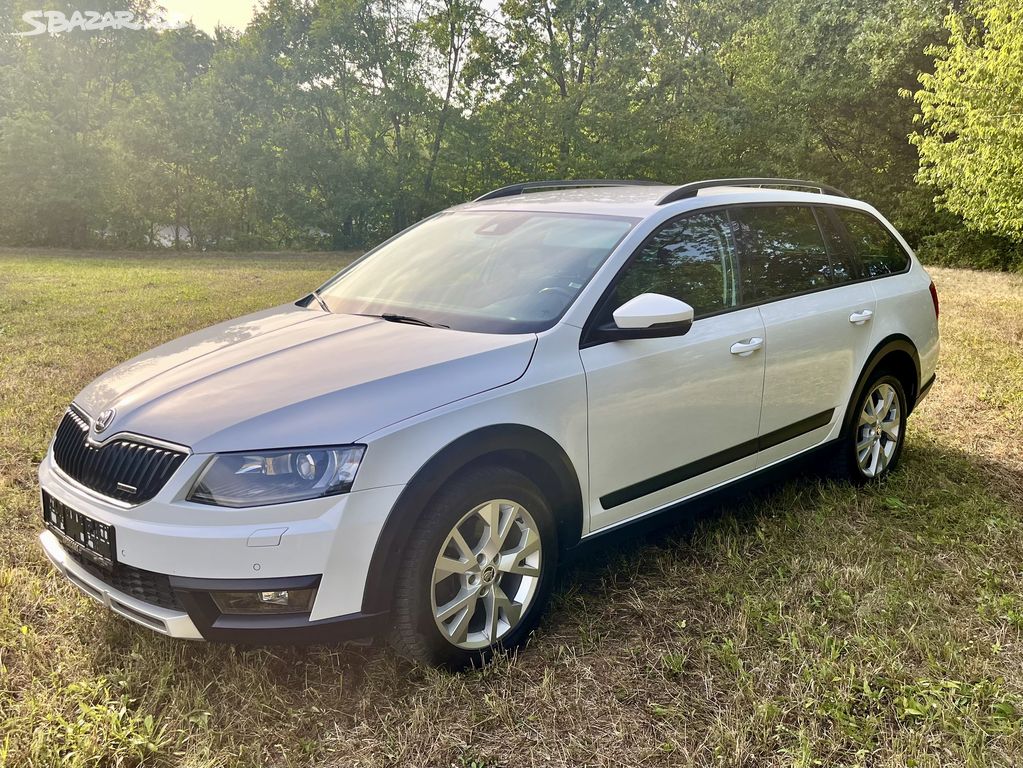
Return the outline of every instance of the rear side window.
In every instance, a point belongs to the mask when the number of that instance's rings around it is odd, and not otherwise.
[[[847,209],[836,209],[836,214],[848,232],[851,245],[861,265],[863,277],[874,277],[901,272],[908,268],[909,256],[887,228],[871,215],[864,212]]]
[[[831,284],[829,258],[825,243],[812,209],[807,206],[758,206],[734,210],[733,215],[744,246],[745,258],[743,268],[743,299],[745,303],[769,300],[827,287]]]
[[[834,217],[832,209],[816,208],[817,217],[827,244],[831,265],[831,275],[834,283],[839,284],[851,282],[857,279],[858,273],[848,239],[843,236],[837,221]]]
[[[657,293],[674,297],[690,304],[698,317],[736,306],[738,289],[735,251],[727,216],[721,212],[709,212],[684,216],[669,222],[651,236],[621,277],[610,310],[643,293]]]

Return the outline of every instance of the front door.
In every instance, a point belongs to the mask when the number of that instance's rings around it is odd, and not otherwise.
[[[649,238],[617,278],[617,284],[598,312],[597,323],[610,322],[612,310],[641,293],[659,293],[681,299],[695,308],[695,320],[689,333],[676,337],[607,342],[587,346],[585,336],[581,356],[587,381],[591,531],[602,529],[737,477],[754,469],[765,365],[764,327],[757,307],[739,308],[739,272],[729,220],[723,211],[687,214],[665,224]]]

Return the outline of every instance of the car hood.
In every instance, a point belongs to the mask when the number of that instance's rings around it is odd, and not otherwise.
[[[289,304],[234,320],[179,338],[116,367],[87,386],[74,401],[94,419],[106,409],[115,408],[114,419],[100,439],[93,426],[93,438],[105,440],[119,433],[129,432],[184,445],[198,453],[350,443],[401,420],[516,380],[526,372],[537,336],[472,333],[391,322],[372,317],[328,313]]]

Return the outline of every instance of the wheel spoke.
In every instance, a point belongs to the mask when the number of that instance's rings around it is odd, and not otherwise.
[[[452,642],[457,643],[461,643],[465,641],[467,637],[469,625],[475,613],[478,602],[478,598],[474,593],[472,602],[448,627],[448,635]]]
[[[463,590],[453,599],[448,603],[438,608],[435,614],[438,621],[445,622],[461,610],[474,607],[478,599],[478,592],[474,590]]]
[[[499,585],[495,584],[490,592],[482,599],[487,612],[485,621],[487,638],[490,643],[494,643],[499,639],[501,631],[501,619],[503,614],[504,622],[508,629],[515,627],[521,616],[521,610],[522,606],[509,599],[507,595]]]
[[[868,473],[871,476],[875,476],[879,470],[878,466],[879,456],[881,452],[880,444],[876,441],[871,448],[870,463]]]
[[[494,592],[495,601],[494,602],[495,608],[500,610],[504,613],[507,623],[512,627],[516,626],[521,616],[522,609],[522,605],[511,600],[499,585],[495,585]]]
[[[511,504],[494,501],[480,508],[479,514],[488,528],[483,548],[488,555],[493,556],[499,553],[513,525],[518,513],[517,507]]]
[[[857,456],[859,467],[866,472],[868,468],[870,460],[871,448],[873,446],[869,446]]]
[[[474,569],[476,565],[476,560],[461,561],[442,555],[437,560],[435,564],[434,577],[434,584],[442,580],[447,578],[453,574],[458,575],[462,575]]]
[[[497,552],[501,551],[515,521],[518,516],[518,508],[512,505],[506,512],[503,518],[499,522],[495,544]]]
[[[883,396],[883,400],[881,409],[877,415],[883,419],[889,414],[895,397],[895,393],[894,389],[890,387],[886,387],[882,392]]]
[[[499,613],[496,593],[498,588],[494,584],[494,588],[489,591],[487,595],[482,598],[486,612],[485,621],[485,631],[487,639],[491,644],[497,641],[499,633]]]
[[[478,551],[486,551],[491,554],[490,550],[493,550],[497,532],[499,528],[500,516],[500,503],[494,500],[478,509],[477,513],[483,521],[486,527],[477,550]]]
[[[525,576],[536,577],[540,576],[540,571],[538,567],[524,563],[516,562],[505,567],[501,567],[500,570],[506,573],[517,574]]]
[[[462,559],[469,560],[474,560],[476,554],[466,541],[457,526],[452,532],[449,540],[454,543],[457,548]]]
[[[882,423],[881,427],[882,429],[882,433],[887,436],[890,441],[897,442],[900,430],[898,421],[890,423]]]
[[[877,415],[875,404],[875,393],[873,391],[867,398],[864,408],[864,413],[869,417],[871,425],[876,421]]]
[[[539,567],[521,562],[526,558],[540,550],[540,538],[532,529],[528,529],[524,532],[522,541],[519,547],[511,552],[500,555],[497,565],[499,572],[511,573],[534,577],[539,575]]]
[[[878,449],[879,472],[882,472],[887,467],[889,460],[889,454],[888,449],[879,443]]]

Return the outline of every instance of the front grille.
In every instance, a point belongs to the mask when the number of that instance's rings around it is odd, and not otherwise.
[[[170,585],[169,576],[140,569],[121,563],[115,563],[111,568],[101,567],[80,554],[65,547],[68,556],[73,559],[88,572],[114,589],[149,604],[179,611],[183,609]]]
[[[89,424],[74,408],[69,408],[58,427],[53,446],[53,455],[57,466],[71,478],[86,487],[111,498],[130,503],[139,503],[149,500],[159,492],[186,457],[184,453],[127,439],[117,439],[97,447],[88,442]]]

